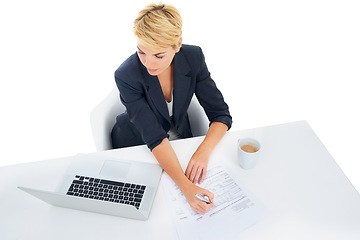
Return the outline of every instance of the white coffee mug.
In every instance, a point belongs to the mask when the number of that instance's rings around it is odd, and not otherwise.
[[[243,138],[245,139],[240,139],[239,138],[237,148],[238,146],[238,159],[240,166],[244,169],[250,169],[254,167],[257,163],[259,158],[261,147],[260,143],[255,139],[251,138]]]

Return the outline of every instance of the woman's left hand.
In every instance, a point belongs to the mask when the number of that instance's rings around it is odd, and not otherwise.
[[[186,177],[193,183],[197,183],[201,184],[204,180],[206,176],[207,171],[208,161],[212,151],[220,140],[225,134],[229,127],[223,123],[219,122],[212,122],[207,134],[205,137],[204,141],[200,144],[198,148],[191,158],[188,164],[187,168],[185,172]]]
[[[211,151],[210,149],[207,150],[203,148],[199,147],[196,151],[192,156],[188,164],[187,168],[185,172],[186,177],[193,183],[195,183],[199,182],[200,185],[204,180],[206,176],[208,161]]]

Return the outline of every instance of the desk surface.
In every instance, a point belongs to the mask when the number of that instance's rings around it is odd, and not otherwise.
[[[261,200],[270,211],[269,215],[254,226],[240,233],[237,239],[360,239],[360,196],[307,123],[303,121],[240,131],[229,131],[215,149],[209,161],[214,162],[225,162],[248,188]],[[9,166],[0,168],[0,239],[103,239],[108,238],[129,239],[130,235],[134,239],[173,239],[173,228],[162,187],[159,187],[149,219],[145,222],[104,215],[53,207],[17,189],[18,185],[31,187],[40,186],[46,190],[54,190],[72,158],[68,157],[32,163]],[[237,139],[243,137],[254,137],[262,143],[262,151],[259,162],[255,168],[250,170],[242,170],[237,163]],[[114,158],[121,158],[157,162],[145,145],[136,147],[93,153],[95,155]],[[171,142],[184,170],[192,154],[201,141],[202,137],[180,140]]]

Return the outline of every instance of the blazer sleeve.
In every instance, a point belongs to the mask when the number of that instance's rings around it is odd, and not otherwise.
[[[198,52],[200,60],[200,67],[196,79],[196,83],[195,94],[209,119],[210,123],[215,122],[220,122],[226,124],[230,130],[232,123],[232,118],[230,114],[228,106],[224,100],[223,95],[217,87],[209,72],[206,64],[204,55],[200,47]]]
[[[160,144],[162,140],[168,136],[165,131],[157,120],[147,101],[145,96],[146,86],[142,80],[143,78],[141,73],[137,67],[137,60],[133,58],[131,63],[126,63],[119,67],[115,72],[115,80],[120,93],[120,98],[123,104],[125,105],[130,121],[140,134],[143,140],[151,150],[159,144]]]

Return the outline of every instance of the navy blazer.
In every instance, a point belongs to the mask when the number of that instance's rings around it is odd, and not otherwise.
[[[117,133],[112,133],[113,142],[120,142],[116,147],[121,147],[146,143],[151,150],[159,144],[166,137],[171,125],[167,105],[157,76],[150,75],[142,64],[136,52],[128,58],[115,72],[115,80],[120,93],[120,99],[127,109],[126,112],[117,117],[117,122],[114,127],[118,128]],[[225,102],[221,93],[212,79],[206,65],[203,53],[200,47],[188,45],[182,45],[180,51],[175,54],[173,62],[174,66],[173,105],[173,119],[175,128],[183,138],[192,137],[187,111],[194,93],[203,108],[210,122],[221,122],[227,125],[230,130],[232,120],[228,106]]]

